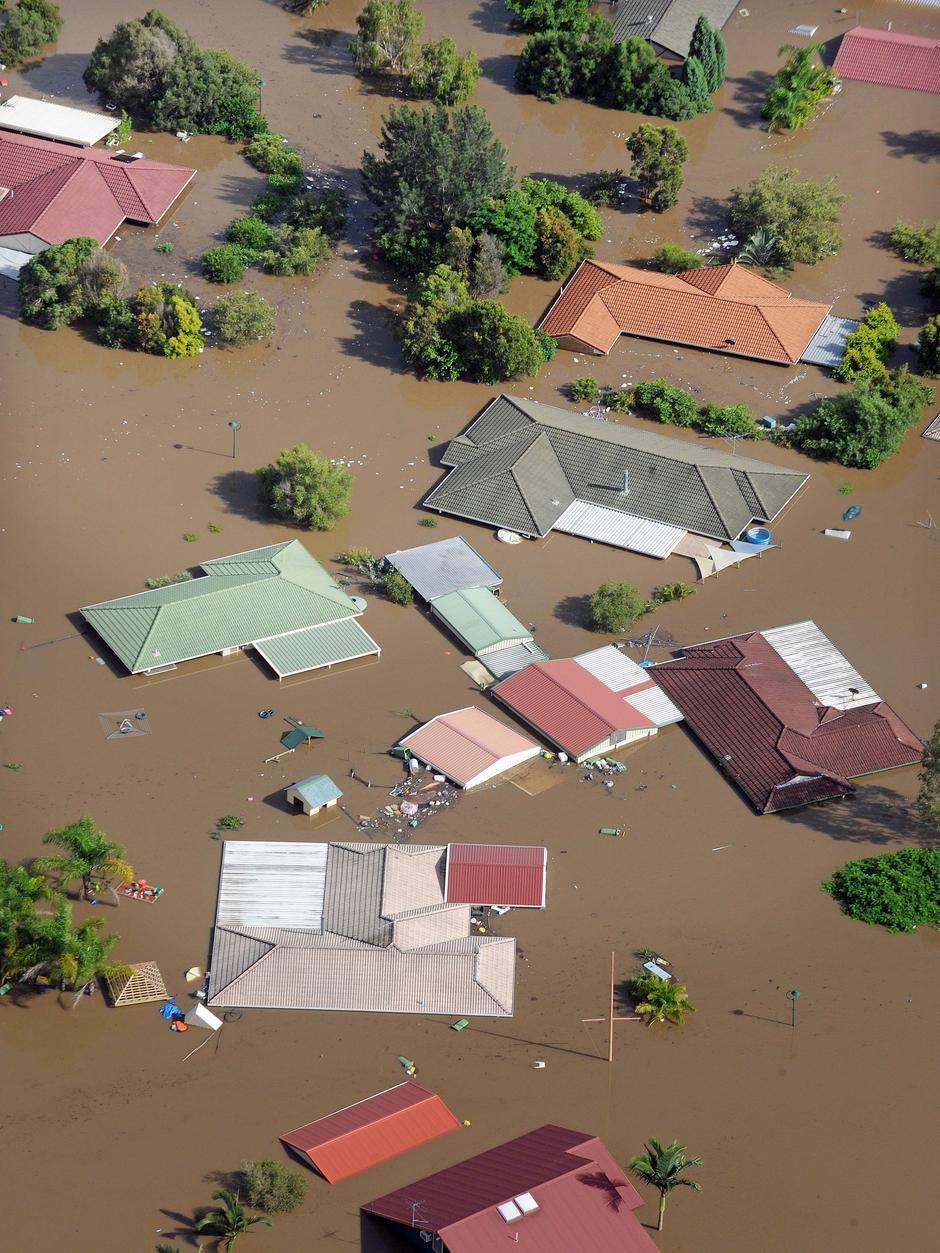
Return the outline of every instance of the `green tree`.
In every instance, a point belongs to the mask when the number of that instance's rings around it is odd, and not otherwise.
[[[24,319],[52,330],[71,324],[84,314],[86,296],[82,279],[84,264],[100,250],[97,241],[89,237],[80,236],[52,246],[37,254],[20,269],[18,287],[21,312]]]
[[[537,227],[537,211],[530,199],[520,188],[510,188],[502,197],[491,197],[482,202],[469,219],[474,230],[489,233],[499,241],[502,247],[506,273],[510,276],[534,270],[538,240]]]
[[[226,238],[228,242],[258,252],[269,246],[273,238],[273,233],[270,225],[259,218],[251,215],[248,215],[235,219],[229,223],[226,229]]]
[[[689,47],[688,55],[697,59],[705,73],[707,90],[709,94],[718,90],[724,81],[726,56],[724,41],[719,30],[712,26],[704,15],[700,15],[696,21]]]
[[[115,934],[101,935],[102,920],[96,917],[87,919],[77,927],[72,924],[72,906],[61,897],[56,897],[53,914],[36,915],[27,922],[26,941],[20,952],[19,980],[29,981],[41,973],[60,981],[78,992],[73,1008],[84,990],[98,975],[127,968],[109,966],[108,957],[121,938]]]
[[[689,54],[684,64],[682,81],[686,89],[690,103],[696,113],[709,111],[712,106],[709,97],[708,77],[705,68],[696,56]]]
[[[199,1232],[209,1232],[223,1237],[226,1253],[232,1248],[238,1236],[249,1231],[255,1225],[272,1226],[271,1222],[266,1216],[248,1216],[239,1201],[238,1194],[224,1188],[218,1188],[212,1194],[212,1199],[222,1201],[221,1206],[214,1207],[201,1219],[195,1223],[195,1229]]]
[[[645,603],[638,589],[629,583],[609,581],[602,584],[589,598],[589,628],[601,632],[617,632],[629,628],[644,613]]]
[[[320,228],[296,228],[285,224],[274,228],[271,246],[260,253],[260,261],[264,270],[275,275],[286,276],[301,274],[310,275],[323,263],[331,257],[333,252],[331,242]]]
[[[579,34],[587,27],[589,13],[588,8],[589,0],[506,0],[507,7],[517,15],[519,25],[526,31],[539,32],[571,31]]]
[[[450,333],[460,361],[462,375],[476,382],[493,383],[521,376],[536,376],[546,358],[542,341],[525,320],[507,311],[499,302],[491,300],[476,300],[455,315],[450,324]]]
[[[665,1146],[652,1136],[645,1145],[645,1152],[630,1160],[629,1169],[637,1177],[660,1191],[660,1197],[657,1230],[662,1231],[667,1198],[677,1186],[687,1186],[696,1191],[701,1191],[701,1185],[693,1180],[682,1177],[686,1170],[703,1165],[703,1159],[687,1156],[685,1147],[675,1140]]]
[[[541,274],[550,279],[559,280],[565,277],[586,255],[583,242],[564,213],[556,209],[538,209],[536,222],[537,244],[537,265]]]
[[[521,91],[535,95],[539,99],[552,104],[575,93],[578,38],[570,33],[554,32],[533,36],[527,43],[516,64],[515,77],[516,86]]]
[[[31,964],[31,953],[26,950],[30,943],[32,925],[37,917],[36,904],[53,896],[45,877],[26,870],[23,866],[0,859],[0,984],[17,976]]]
[[[470,268],[470,285],[474,297],[488,297],[505,290],[507,286],[507,278],[504,265],[502,243],[493,235],[484,231],[475,240]]]
[[[820,101],[832,95],[839,80],[832,69],[823,65],[819,58],[826,45],[821,43],[800,47],[788,44],[780,49],[778,55],[789,54],[788,59],[772,81],[762,114],[768,123],[768,131],[798,129],[809,121]]]
[[[602,221],[595,207],[581,194],[552,179],[535,179],[526,177],[521,180],[520,189],[532,205],[537,209],[545,208],[557,210],[564,214],[578,234],[589,240],[598,240],[603,234]]]
[[[722,437],[741,436],[752,439],[762,438],[762,431],[756,426],[753,414],[745,404],[722,405],[714,403],[708,403],[702,407],[697,425],[705,434]]]
[[[921,373],[929,377],[940,377],[940,315],[935,315],[929,318],[919,333],[917,345]]]
[[[569,385],[569,398],[576,403],[597,401],[599,393],[599,383],[594,377],[585,376],[573,379]]]
[[[306,444],[301,443],[280,452],[276,462],[260,468],[256,472],[259,500],[276,516],[312,530],[331,530],[348,511],[352,477],[347,469],[312,451]]]
[[[652,1026],[655,1022],[668,1021],[680,1026],[686,1013],[695,1011],[695,1007],[690,1004],[685,986],[674,979],[664,980],[644,970],[633,977],[631,981],[630,990],[636,1002],[635,1007],[637,1013],[646,1020],[647,1026]]]
[[[481,73],[481,68],[475,53],[471,51],[463,55],[459,53],[455,41],[449,36],[445,36],[438,41],[422,45],[419,55],[408,74],[408,86],[413,96],[437,101],[445,105],[452,106],[459,104],[471,94]]]
[[[178,44],[184,37],[179,28],[155,10],[151,10],[143,19],[119,22],[109,38],[98,41],[82,77],[87,88],[134,114],[145,116],[150,101],[162,91],[166,76],[178,53]]]
[[[637,383],[634,394],[635,402],[639,408],[650,411],[662,423],[686,427],[695,427],[698,422],[698,408],[693,396],[682,387],[668,383],[662,378]]]
[[[932,307],[940,306],[940,264],[933,266],[931,270],[920,276],[920,286]]]
[[[433,379],[454,380],[461,376],[461,364],[457,349],[450,335],[450,327],[454,315],[471,304],[471,298],[466,278],[451,266],[443,264],[420,278],[416,294],[406,311],[402,327],[402,346],[406,358],[428,377]]]
[[[285,136],[275,133],[264,133],[253,136],[241,151],[250,164],[265,174],[302,175],[302,160],[299,152],[287,143]]]
[[[65,886],[76,879],[81,881],[83,895],[89,900],[103,890],[109,890],[118,902],[118,898],[111,881],[126,882],[133,880],[133,870],[126,859],[126,850],[119,844],[110,840],[87,815],[65,827],[48,832],[42,842],[64,849],[64,855],[51,855],[35,859],[32,868],[35,873],[55,876],[60,886]]]
[[[846,466],[873,469],[897,451],[908,429],[918,421],[922,408],[932,400],[933,392],[928,386],[902,368],[877,383],[862,381],[855,383],[850,394],[824,398],[813,410],[799,418],[786,440],[792,445],[814,455],[835,460]]]
[[[662,273],[676,274],[693,269],[700,268],[703,264],[702,257],[694,252],[674,244],[667,243],[662,245],[653,258],[653,266]]]
[[[845,200],[833,176],[819,183],[809,179],[801,181],[798,170],[770,165],[745,189],[734,188],[729,203],[729,227],[739,239],[747,239],[762,227],[777,238],[776,258],[782,266],[790,267],[796,262],[812,264],[838,251],[842,243],[838,230],[839,212]]]
[[[231,102],[238,101],[253,111],[257,98],[257,70],[223,50],[200,49],[189,40],[180,50],[166,74],[160,94],[149,102],[146,110],[150,122],[158,129],[172,132],[181,129],[196,133],[220,133],[226,130],[226,118],[231,116]]]
[[[405,607],[412,605],[414,601],[414,594],[411,584],[396,570],[390,570],[385,573],[382,580],[385,593],[389,600],[394,604]]]
[[[627,140],[626,144],[633,161],[632,172],[639,185],[642,197],[649,208],[656,212],[662,212],[676,204],[682,183],[682,166],[688,155],[687,141],[673,126],[658,127],[643,123]]]
[[[940,720],[935,725],[930,738],[926,743],[919,776],[919,790],[917,800],[918,813],[924,822],[940,830]]]
[[[416,9],[414,0],[369,0],[357,18],[358,34],[351,40],[350,47],[357,70],[364,74],[376,74],[388,69],[403,75],[408,74],[418,57],[424,18]]]
[[[834,373],[842,381],[851,382],[859,380],[878,381],[887,374],[887,363],[896,346],[900,328],[889,307],[883,302],[869,309],[856,330],[846,338],[844,355]]]
[[[247,1203],[268,1213],[290,1212],[303,1202],[308,1188],[307,1180],[298,1170],[290,1169],[277,1160],[246,1160],[241,1167]]]
[[[212,283],[225,284],[237,281],[243,277],[248,266],[253,263],[257,255],[253,249],[240,244],[227,243],[210,249],[203,256],[203,271],[206,278]]]
[[[940,222],[915,227],[902,221],[897,221],[889,232],[889,242],[892,249],[905,260],[917,264],[933,266],[940,265]]]
[[[851,918],[871,924],[884,926],[891,933],[912,933],[920,924],[940,928],[940,847],[912,848],[846,863],[834,872],[831,879],[822,883],[822,888],[836,899]],[[939,812],[936,808],[936,778],[925,810],[922,804],[925,771],[921,771],[922,791],[919,801],[922,816],[935,824]],[[931,764],[936,772],[936,758]]]
[[[593,205],[597,207],[615,207],[620,205],[622,198],[622,188],[626,178],[625,171],[619,168],[612,170],[600,170],[590,178],[585,193],[585,198]]]
[[[0,30],[0,60],[8,67],[15,68],[40,52],[42,45],[56,41],[62,24],[61,11],[51,0],[18,0],[16,6],[9,12],[6,23]]]
[[[228,345],[239,347],[271,336],[275,329],[275,312],[267,300],[257,292],[242,290],[223,295],[216,301],[211,314],[212,323],[221,341]]]
[[[464,224],[488,196],[501,196],[511,185],[515,171],[507,163],[505,146],[494,137],[487,116],[480,108],[469,106],[449,112],[440,105],[418,110],[393,105],[383,122],[380,156],[365,152],[362,163],[364,188],[375,208],[373,223],[376,244],[391,262],[411,274],[433,267],[443,254],[444,240],[451,226]]]

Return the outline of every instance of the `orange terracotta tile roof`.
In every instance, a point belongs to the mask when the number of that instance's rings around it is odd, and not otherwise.
[[[832,306],[795,299],[787,291],[741,265],[723,265],[688,271],[674,276],[627,266],[585,260],[562,291],[540,326],[555,338],[569,337],[596,351],[608,353],[622,333],[781,363],[797,363]]]
[[[841,78],[940,94],[940,40],[881,29],[857,26],[844,35],[832,68]]]

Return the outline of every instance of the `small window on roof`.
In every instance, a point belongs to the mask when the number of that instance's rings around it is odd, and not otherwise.
[[[538,1203],[530,1192],[525,1192],[513,1198],[515,1203],[524,1215],[532,1213],[539,1209]]]
[[[523,1212],[513,1199],[496,1206],[498,1212],[505,1222],[510,1223],[520,1220],[523,1216]]]

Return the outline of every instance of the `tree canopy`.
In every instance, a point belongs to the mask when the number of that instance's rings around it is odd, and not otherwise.
[[[898,450],[908,429],[918,421],[923,407],[931,401],[933,393],[929,386],[907,371],[905,367],[875,382],[864,380],[855,383],[850,393],[824,398],[814,409],[798,418],[792,431],[783,438],[795,447],[817,456],[835,460],[846,466],[870,469],[876,467]]]
[[[352,477],[348,469],[311,450],[306,444],[300,443],[290,448],[280,450],[277,461],[256,470],[259,500],[276,516],[312,530],[331,530],[348,511]]]
[[[57,40],[62,23],[61,12],[57,5],[48,0],[18,0],[14,8],[9,11],[6,22],[0,29],[0,59],[7,67],[15,68],[40,52],[43,45]]]
[[[846,863],[834,872],[830,880],[823,882],[822,888],[836,899],[850,917],[870,924],[883,926],[890,932],[913,932],[919,924],[940,927],[940,847],[912,848]]]
[[[633,160],[632,172],[639,185],[642,197],[649,208],[656,212],[662,212],[676,204],[682,183],[682,166],[688,155],[687,140],[672,126],[659,127],[643,124],[625,142]]]
[[[919,776],[919,789],[917,801],[918,812],[922,820],[940,831],[940,720],[935,725],[930,738],[926,743]]]
[[[701,1192],[701,1185],[695,1181],[683,1177],[685,1170],[703,1165],[703,1159],[688,1156],[684,1146],[674,1139],[669,1145],[664,1145],[651,1136],[643,1154],[633,1157],[628,1167],[638,1178],[656,1188],[660,1193],[658,1229],[662,1231],[666,1201],[670,1193],[678,1186],[686,1186]]]
[[[798,129],[809,121],[821,101],[832,95],[839,80],[834,71],[821,62],[820,57],[826,45],[819,43],[805,46],[785,45],[779,50],[779,55],[788,54],[788,58],[771,83],[763,110],[763,116],[768,124],[768,131]]]
[[[797,262],[813,264],[837,252],[843,243],[838,231],[839,213],[845,199],[833,176],[819,183],[809,179],[801,180],[799,170],[770,165],[744,189],[734,188],[729,205],[729,227],[739,239],[746,240],[762,227],[775,238],[775,263],[787,268]]]
[[[636,586],[624,582],[608,581],[599,586],[589,597],[589,623],[590,629],[601,632],[617,632],[630,627],[645,611],[646,604]]]

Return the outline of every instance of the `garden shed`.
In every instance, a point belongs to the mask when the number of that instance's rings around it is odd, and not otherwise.
[[[316,774],[288,786],[285,790],[285,798],[289,804],[299,804],[307,816],[314,816],[326,809],[335,807],[343,792],[327,774]]]

